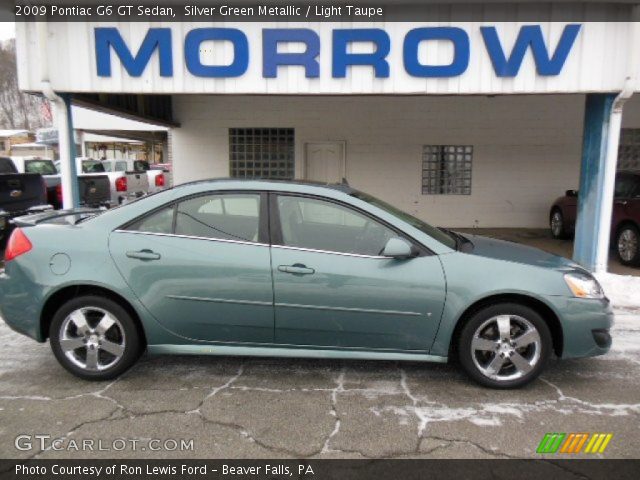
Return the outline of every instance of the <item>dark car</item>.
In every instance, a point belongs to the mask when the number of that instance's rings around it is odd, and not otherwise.
[[[4,246],[5,241],[12,228],[11,220],[15,217],[52,208],[47,203],[47,194],[45,181],[40,173],[20,173],[10,157],[0,157],[0,248]]]
[[[611,232],[611,243],[615,248],[620,261],[624,265],[640,266],[640,171],[621,171],[616,174]],[[552,206],[550,212],[550,225],[552,236],[559,239],[571,237],[574,232],[577,212],[578,194],[577,190],[568,190],[564,196],[557,199]]]

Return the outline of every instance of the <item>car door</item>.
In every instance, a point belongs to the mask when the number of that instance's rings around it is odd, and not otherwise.
[[[635,224],[640,216],[640,176],[626,172],[620,172],[616,177],[614,196],[614,202],[612,220],[612,235],[616,234],[620,224],[628,220],[632,220]]]
[[[325,199],[289,194],[271,194],[270,203],[272,242],[272,263],[275,309],[275,343],[299,346],[427,351],[436,334],[445,299],[445,280],[439,259],[421,247],[419,257],[402,260],[383,257],[379,254],[389,239],[402,235],[378,220],[349,206]]]
[[[110,240],[111,253],[120,271],[135,294],[159,323],[172,332],[186,338],[215,342],[240,342],[271,343],[273,339],[273,298],[269,250],[266,225],[266,198],[263,193],[210,193],[180,200],[155,211],[112,233]],[[264,214],[265,222],[259,221]]]

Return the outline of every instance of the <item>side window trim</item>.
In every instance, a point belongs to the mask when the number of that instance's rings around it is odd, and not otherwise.
[[[215,241],[242,243],[257,245],[270,245],[269,236],[270,238],[268,199],[268,192],[257,190],[221,190],[213,191],[201,192],[176,199],[170,201],[125,223],[113,230],[116,232],[123,232],[147,235],[171,236]],[[176,229],[178,208],[177,207],[179,203],[204,196],[213,195],[219,195],[221,196],[229,194],[253,194],[259,197],[259,205],[258,220],[259,224],[258,233],[258,239],[256,242],[246,241],[238,241],[220,238],[195,236],[176,234]],[[173,215],[171,233],[162,233],[141,231],[129,230],[131,226],[155,214],[164,209],[171,207],[173,210]]]
[[[271,246],[284,246],[280,217],[277,199],[278,194],[270,191],[269,196],[269,220],[270,242]]]
[[[277,197],[282,196],[297,197],[313,199],[335,204],[343,207],[363,215],[372,220],[391,230],[401,238],[407,241],[419,250],[419,256],[428,256],[433,255],[432,251],[422,244],[397,228],[372,214],[346,203],[330,198],[309,194],[294,192],[282,192],[278,191],[269,193],[269,208],[270,220],[269,224],[271,232],[271,246],[289,249],[324,252],[339,255],[353,256],[371,258],[388,258],[381,256],[366,255],[324,250],[319,250],[310,248],[298,247],[284,245],[283,235],[278,206]]]

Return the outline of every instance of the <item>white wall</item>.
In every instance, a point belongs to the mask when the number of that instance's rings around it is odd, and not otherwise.
[[[630,98],[624,105],[622,123],[622,128],[640,128],[640,95],[636,94]]]
[[[351,185],[380,197],[436,225],[455,227],[547,227],[550,203],[568,188],[578,188],[584,101],[583,95],[476,97],[328,97],[195,96],[174,96],[174,114],[181,127],[172,131],[175,184],[196,179],[229,176],[228,127],[295,127],[296,147],[296,177],[303,178],[304,142],[323,140],[346,140],[347,177]],[[421,194],[421,151],[424,144],[474,145],[472,196],[439,195],[427,196]]]

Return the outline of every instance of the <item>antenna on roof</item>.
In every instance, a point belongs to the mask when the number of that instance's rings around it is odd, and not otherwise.
[[[349,184],[346,178],[344,177],[343,177],[341,182],[344,186],[345,185],[349,186]]]

